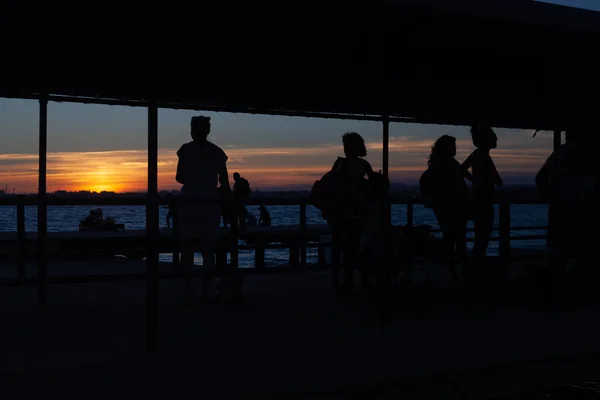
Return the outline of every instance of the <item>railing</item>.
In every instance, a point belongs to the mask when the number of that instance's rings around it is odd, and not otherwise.
[[[38,206],[39,215],[45,216],[46,206],[110,206],[146,206],[147,216],[154,212],[158,215],[160,205],[173,204],[168,199],[160,199],[157,203],[146,197],[90,198],[73,198],[49,197],[39,202],[37,197],[16,196],[0,198],[0,206],[15,206],[17,210],[17,279],[2,281],[0,285],[22,285],[30,283],[36,284],[38,288],[38,307],[46,308],[49,283],[62,283],[113,281],[146,280],[148,289],[146,297],[146,313],[147,317],[146,334],[149,351],[154,350],[158,335],[156,324],[150,322],[158,320],[158,309],[157,286],[160,278],[183,278],[188,291],[192,276],[199,275],[188,271],[181,274],[175,270],[172,274],[162,275],[157,274],[154,256],[158,254],[157,244],[158,242],[158,230],[147,230],[146,239],[149,255],[146,272],[100,276],[66,277],[62,279],[50,279],[47,272],[47,245],[48,237],[45,232],[39,232],[36,238],[38,245],[38,274],[32,281],[27,279],[25,251],[26,238],[25,225],[25,206]],[[511,240],[510,211],[511,204],[545,204],[538,199],[504,199],[499,201],[499,236],[493,239],[500,240],[500,256],[506,263],[510,263],[510,244]],[[247,205],[295,205],[300,207],[300,236],[306,238],[308,201],[304,199],[265,198],[250,198],[243,202]],[[402,199],[391,199],[390,204],[407,204],[407,225],[412,226],[414,222],[414,205],[422,203],[414,198]],[[236,223],[231,227],[231,267],[238,267],[238,235]],[[300,260],[302,264],[306,264],[306,242],[302,239]],[[512,230],[533,230],[546,229],[548,227],[530,226],[512,228]],[[542,239],[547,235],[519,236],[518,239]],[[223,204],[223,201],[192,200],[196,203]],[[178,246],[177,232],[174,232],[174,245]],[[175,202],[174,222],[176,221],[177,207]],[[177,269],[177,257],[174,257],[174,265]],[[43,230],[47,229],[46,224],[41,224]],[[175,246],[174,253],[178,250]]]
[[[546,230],[548,226],[528,226],[510,227],[511,205],[532,204],[544,204],[540,199],[529,199],[501,199],[496,202],[499,206],[499,227],[494,229],[499,232],[499,236],[493,236],[490,240],[499,241],[499,253],[502,258],[510,260],[511,240],[537,240],[546,238],[546,234],[511,236],[511,231],[523,231]],[[33,279],[26,279],[25,234],[25,206],[39,206],[37,197],[13,196],[0,198],[0,206],[16,206],[17,210],[17,277],[16,282],[7,282],[3,279],[1,284],[31,284],[46,285],[49,280],[47,274],[42,274]],[[55,197],[51,196],[47,198],[45,203],[49,206],[149,206],[146,197],[107,197],[89,198]],[[299,206],[300,223],[299,228],[299,237],[303,239],[307,237],[306,233],[307,225],[307,206],[311,204],[304,198],[281,198],[266,197],[245,199],[243,203],[247,205],[290,205]],[[208,200],[202,199],[186,200],[179,198],[175,201],[162,198],[156,206],[173,205],[173,220],[174,224],[173,241],[173,274],[163,274],[163,278],[181,277],[181,271],[179,267],[179,243],[177,231],[177,205],[187,203],[202,203],[223,204],[223,200]],[[231,229],[229,246],[218,257],[218,263],[224,264],[227,252],[231,253],[231,265],[237,268],[239,253],[237,225],[233,224]],[[289,259],[298,258],[301,265],[307,265],[307,247],[314,247],[303,240],[293,245],[272,245],[264,248],[289,248],[291,252],[299,252]],[[391,198],[391,205],[406,204],[407,226],[414,226],[414,205],[424,204],[416,198]],[[57,282],[100,280],[119,280],[119,276],[102,275],[102,276],[84,278],[80,277],[63,277],[51,280]],[[256,266],[261,267],[260,261],[265,257],[258,254],[265,249],[246,245],[242,249],[253,249],[257,252],[256,257]],[[40,265],[46,262],[45,246],[40,242],[38,260]],[[146,274],[124,274],[122,279],[144,279]],[[38,235],[37,240],[41,242],[44,235]],[[149,254],[155,249],[149,248]],[[238,210],[234,205],[233,209]]]

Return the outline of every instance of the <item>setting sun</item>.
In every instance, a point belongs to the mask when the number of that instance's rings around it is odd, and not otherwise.
[[[85,190],[95,192],[100,192],[104,191],[109,192],[118,192],[120,191],[118,187],[114,185],[111,185],[107,184],[105,185],[95,185],[87,187],[76,188],[76,190]]]
[[[109,192],[145,192],[147,188],[147,152],[143,150],[116,150],[95,152],[60,152],[48,154],[47,190],[51,192],[55,190]],[[274,188],[309,188],[315,180],[331,167],[333,160],[341,153],[341,146],[333,144],[324,146],[253,148],[225,148],[229,157],[228,166],[230,173],[239,172],[250,181],[253,188],[263,190]],[[390,141],[390,163],[389,170],[392,180],[407,182],[417,180],[424,168],[432,140],[411,138],[405,140],[399,139]],[[504,138],[504,148],[495,150],[494,154],[498,167],[505,173],[535,173],[549,153],[545,145],[538,148],[518,148],[524,138],[528,139],[532,133],[525,132]],[[0,182],[19,193],[37,191],[37,154],[1,154],[0,159]],[[175,149],[161,149],[159,153],[158,172],[158,189],[179,189],[180,185],[175,180],[177,158]],[[370,151],[368,159],[376,170],[380,168],[381,144],[377,141],[366,143]],[[457,141],[460,149],[457,157],[462,160],[469,154],[471,142],[465,138]]]

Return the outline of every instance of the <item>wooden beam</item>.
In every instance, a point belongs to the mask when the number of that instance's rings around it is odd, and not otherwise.
[[[317,112],[281,109],[259,108],[245,107],[226,105],[216,105],[184,103],[157,101],[157,106],[162,109],[183,110],[218,112],[281,116],[315,118],[368,121],[382,121],[381,115]],[[89,97],[57,95],[48,95],[48,101],[63,103],[92,104],[114,106],[137,107],[148,107],[150,101],[144,100],[110,99],[109,98]],[[40,98],[40,94],[3,94],[0,98],[15,99],[25,99],[36,100]],[[397,122],[408,123],[413,122],[413,118],[394,116],[390,116],[390,122]]]
[[[47,195],[46,191],[47,171],[47,110],[48,102],[43,96],[39,101],[39,158],[38,191],[37,220],[38,267],[37,271],[38,285],[38,308],[43,309],[47,308],[48,294],[48,279],[46,246],[47,244]]]
[[[158,349],[159,333],[159,248],[159,202],[157,177],[158,173],[158,107],[155,96],[158,83],[156,29],[159,0],[154,0],[150,5],[152,10],[149,21],[148,38],[148,66],[150,79],[149,83],[151,99],[148,103],[148,188],[146,210],[147,255],[146,276],[146,350],[153,353]]]
[[[559,130],[554,130],[553,141],[553,150],[556,151],[561,147],[562,143],[562,132]]]
[[[382,165],[383,175],[387,178],[389,178],[389,119],[387,116],[383,116],[383,123],[382,121],[383,129],[383,139],[382,137],[383,142],[382,155]]]

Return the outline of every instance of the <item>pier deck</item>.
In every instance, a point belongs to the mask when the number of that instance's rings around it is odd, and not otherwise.
[[[375,306],[367,299],[338,299],[331,294],[329,276],[326,272],[250,275],[246,277],[245,297],[241,304],[212,304],[190,307],[181,306],[182,281],[176,280],[161,281],[161,346],[158,354],[144,355],[144,324],[145,282],[131,282],[60,285],[50,287],[49,310],[37,311],[35,288],[3,288],[0,292],[0,329],[2,333],[0,367],[3,390],[26,397],[35,393],[71,395],[93,387],[91,398],[120,394],[177,396],[195,394],[209,398],[264,397],[286,393],[329,393],[330,398],[342,398],[339,388],[365,385],[362,390],[366,398],[377,398],[369,384],[385,381],[377,390],[378,395],[401,394],[406,398],[428,396],[451,399],[466,395],[486,397],[597,379],[598,364],[599,307],[592,305],[548,310],[526,305],[513,297],[501,301],[476,299],[452,287],[446,269],[432,268],[434,280],[433,289],[420,285],[418,275],[413,286],[395,290],[395,322],[391,328],[379,328]]]
[[[125,255],[135,259],[142,259],[146,254],[147,239],[145,230],[125,230],[123,231],[101,231],[83,232],[73,231],[48,233],[48,256],[55,258],[63,258],[68,255],[86,255],[93,254],[97,255],[101,253]],[[250,227],[238,236],[250,247],[263,249],[269,247],[274,247],[278,243],[285,247],[295,247],[303,243],[318,242],[321,235],[331,234],[328,225],[308,225],[303,229],[298,225],[282,225],[280,226]],[[9,258],[16,258],[19,254],[18,232],[0,232],[0,257]],[[162,227],[159,231],[159,240],[158,244],[160,253],[170,253],[174,251],[172,229]],[[23,235],[25,240],[23,251],[27,257],[34,257],[37,253],[36,232],[27,232]],[[226,248],[231,236],[231,229],[222,228],[220,234],[220,244]]]

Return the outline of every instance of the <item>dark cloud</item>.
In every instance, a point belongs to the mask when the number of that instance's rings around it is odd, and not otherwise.
[[[13,166],[20,165],[35,164],[39,163],[37,159],[29,158],[0,158],[0,166]]]

